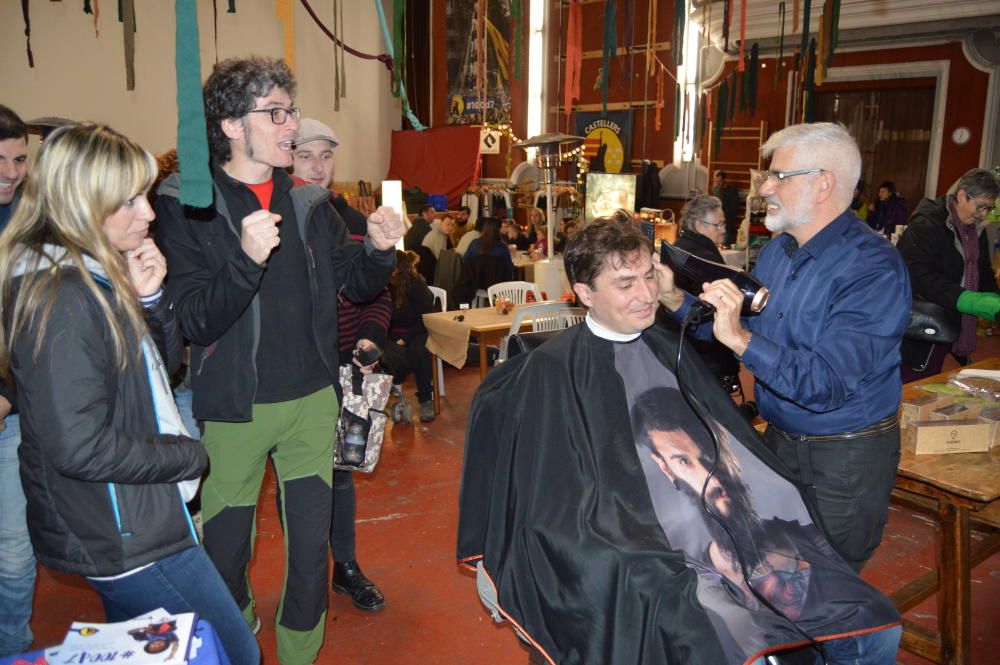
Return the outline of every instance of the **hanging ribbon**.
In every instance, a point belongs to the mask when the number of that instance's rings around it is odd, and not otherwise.
[[[563,110],[566,115],[571,114],[574,100],[580,99],[581,94],[580,87],[582,63],[582,6],[579,0],[570,0],[568,12],[568,20],[566,42],[566,67],[564,81],[564,97]]]
[[[634,46],[635,23],[634,18],[634,4],[635,0],[621,0],[623,4],[624,20],[625,27],[624,32],[624,41],[623,46],[624,52],[621,58],[624,75],[623,79],[630,82],[632,73],[632,50]]]
[[[646,49],[646,70],[647,76],[653,76],[656,72],[656,50],[655,45],[657,33],[657,4],[654,0],[650,0],[648,3]]]
[[[730,90],[730,97],[728,107],[728,119],[727,124],[733,123],[735,119],[737,94],[740,82],[738,78],[738,73],[735,67],[731,75]]]
[[[399,96],[399,86],[406,80],[406,67],[404,31],[405,21],[405,0],[394,0],[393,5],[393,17],[392,48],[394,67],[396,78],[393,94]],[[477,23],[477,37],[479,28]]]
[[[398,95],[394,90],[394,96],[400,97],[404,113],[415,130],[422,131],[426,129],[413,112],[409,105],[405,88],[405,84],[402,80],[398,78],[399,73],[393,71],[393,52],[392,43],[386,19],[382,7],[381,0],[374,0],[388,54],[385,61],[380,55],[378,59],[383,61],[394,75],[397,77],[398,85]]]
[[[177,133],[177,149],[180,168],[180,202],[184,205],[207,209],[212,203],[213,193],[202,87],[196,0],[175,0],[175,60],[178,118]]]
[[[814,97],[815,75],[817,55],[816,51],[817,47],[816,40],[812,39],[809,44],[809,52],[804,87],[804,99],[803,122],[810,123],[814,121]]]
[[[350,47],[325,26],[308,2],[308,0],[300,0],[302,5],[313,20],[323,33],[335,43],[348,53],[360,58],[370,60],[377,60],[383,63],[389,72],[394,72],[394,67],[392,56],[386,53],[374,55],[364,53]],[[380,10],[379,14],[384,23],[384,14]]]
[[[655,131],[660,131],[662,119],[662,111],[665,105],[665,98],[664,83],[665,85],[664,69],[661,67],[656,80],[656,102],[654,120],[654,125]]]
[[[826,61],[826,50],[828,45],[827,38],[828,38],[826,26],[827,19],[827,15],[824,11],[820,16],[817,35],[817,58],[815,76],[815,81],[816,85],[822,85],[825,77]],[[829,0],[824,1],[829,2]]]
[[[729,85],[727,81],[723,80],[719,88],[716,109],[716,115],[713,135],[712,139],[713,143],[712,150],[714,156],[718,157],[721,146],[721,139],[728,114],[729,92]]]
[[[99,0],[84,0],[83,10],[85,14],[92,14],[93,18],[93,23],[95,35],[95,38],[99,37],[99,25],[98,20],[100,11],[99,10]]]
[[[523,64],[522,60],[523,40],[523,18],[521,0],[510,0],[510,12],[513,25],[514,67],[514,72],[516,80],[521,80]]]
[[[739,71],[743,72],[745,68],[745,46],[746,20],[747,0],[741,0],[741,11],[740,34],[740,44],[738,62]]]
[[[810,18],[812,0],[804,0],[803,14],[802,31],[801,42],[800,47],[803,53],[807,52],[809,48]]]
[[[773,85],[773,90],[777,90],[781,79],[783,75],[783,52],[785,28],[785,12],[786,8],[784,0],[779,3],[779,17],[780,25],[779,48]]]
[[[343,95],[341,87],[341,73],[342,69],[341,52],[339,45],[335,42],[333,51],[334,87],[334,108],[335,112],[340,110],[340,100]],[[343,35],[342,29],[338,19],[339,9],[339,0],[333,0],[333,23],[335,34],[338,38]]]
[[[22,13],[25,26],[24,32],[26,39],[26,51],[30,69],[34,67],[33,54],[31,49],[30,38],[31,31],[29,9],[29,0],[21,0],[22,8]]]
[[[799,30],[800,4],[800,0],[793,0],[793,5],[792,28],[791,33],[793,34]]]
[[[839,40],[839,22],[841,6],[841,0],[832,0],[828,30],[829,37],[828,42],[828,55],[827,66],[832,66],[833,55]]]
[[[672,56],[674,67],[681,66],[683,62],[685,31],[685,27],[687,4],[687,0],[675,0],[675,16],[674,29],[672,43]]]
[[[136,25],[135,16],[134,0],[124,0],[123,7],[123,15],[124,47],[126,74],[126,86],[127,90],[131,91],[135,89],[135,71],[134,67],[135,45],[135,29]]]
[[[295,68],[295,41],[294,18],[294,0],[275,0],[275,12],[278,18],[283,23],[284,59],[289,68],[294,72]]]
[[[683,95],[681,87],[678,82],[675,86],[674,130],[673,135],[675,140],[680,139],[681,130],[681,126],[683,114],[682,109],[682,97]]]
[[[616,0],[605,0],[604,27],[604,38],[602,58],[603,64],[601,85],[602,89],[602,116],[607,114],[607,101],[610,82],[610,59],[617,51],[617,32],[616,9]]]
[[[228,6],[227,13],[236,13],[236,0],[229,0],[228,2]]]
[[[724,51],[728,53],[729,46],[730,28],[732,17],[732,0],[724,0],[724,11],[722,28],[722,32],[724,43]]]
[[[757,110],[757,96],[760,68],[759,49],[759,45],[756,41],[751,48],[749,70],[746,74],[748,80],[747,84],[748,98],[748,105],[751,115],[755,115]]]

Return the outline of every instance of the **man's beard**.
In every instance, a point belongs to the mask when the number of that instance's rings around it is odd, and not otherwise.
[[[718,520],[708,514],[701,502],[700,488],[694,489],[684,481],[678,480],[678,486],[681,492],[690,499],[699,512],[711,538],[723,553],[736,565],[741,557],[747,569],[751,574],[763,561],[764,553],[761,548],[765,540],[765,533],[761,522],[750,500],[749,492],[743,483],[722,469],[718,469],[715,475],[721,485],[708,490],[706,494],[706,503]],[[729,511],[728,515],[721,514],[715,505],[723,488],[729,496]],[[725,526],[733,533],[731,537]],[[719,519],[726,525],[719,524]]]
[[[790,207],[782,205],[775,199],[773,202],[779,205],[777,217],[765,216],[765,225],[768,230],[774,233],[778,233],[785,232],[809,222],[811,218],[811,210],[806,210],[806,205],[797,202]],[[769,197],[766,201],[771,204],[772,200]]]

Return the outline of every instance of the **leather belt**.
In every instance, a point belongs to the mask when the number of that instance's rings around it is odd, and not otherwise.
[[[815,442],[826,441],[832,441],[863,438],[886,433],[898,426],[898,416],[894,414],[873,425],[863,429],[855,431],[843,433],[826,435],[816,435],[796,434],[788,433],[773,425],[768,426],[775,429],[777,433],[789,440],[796,441],[811,441]]]

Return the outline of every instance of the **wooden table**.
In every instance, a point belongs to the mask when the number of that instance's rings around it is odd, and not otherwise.
[[[516,269],[518,279],[525,281],[534,282],[534,265],[536,260],[529,257],[527,252],[520,252],[511,258]]]
[[[934,662],[944,664],[967,665],[970,661],[971,620],[970,587],[970,569],[1000,549],[1000,502],[1000,450],[994,448],[991,452],[917,456],[907,449],[902,451],[894,495],[898,499],[930,507],[935,510],[939,524],[937,568],[893,593],[890,597],[902,614],[934,594],[938,593],[938,632],[931,631],[904,619],[902,647]],[[947,374],[941,374],[904,386],[903,399],[919,394],[919,384],[947,382]],[[973,546],[970,539],[970,520],[987,531],[986,537]],[[984,369],[1000,369],[1000,359],[993,358],[970,366]]]

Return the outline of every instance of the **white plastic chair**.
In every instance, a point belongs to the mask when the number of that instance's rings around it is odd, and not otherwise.
[[[540,291],[537,285],[532,282],[520,281],[510,281],[508,282],[501,282],[488,287],[487,292],[488,302],[488,306],[494,304],[497,296],[502,296],[516,305],[526,302],[526,295],[529,291],[533,293],[536,303],[542,300]]]
[[[531,332],[547,331],[564,329],[582,321],[585,314],[580,310],[562,302],[542,303],[525,305],[517,308],[510,328],[501,345],[499,361],[507,360],[507,350],[509,335],[520,332],[522,324],[527,320],[531,320]]]
[[[440,304],[441,311],[447,311],[447,291],[443,288],[432,286],[427,286],[434,297],[435,302]],[[443,362],[439,356],[437,359],[437,365],[439,392],[441,396],[445,396],[445,390],[443,370]]]

